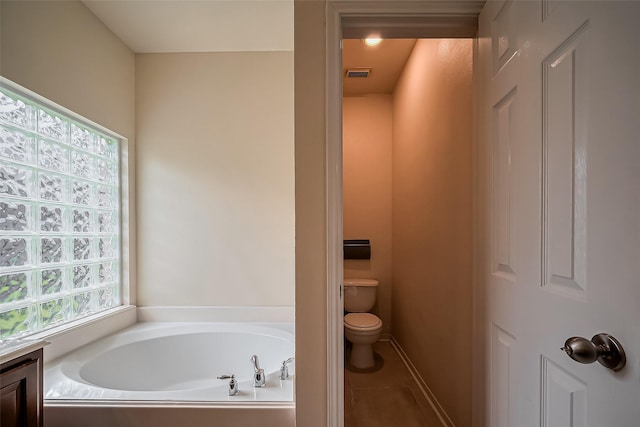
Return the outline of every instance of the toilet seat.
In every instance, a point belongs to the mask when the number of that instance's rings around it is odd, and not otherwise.
[[[345,327],[355,331],[373,331],[382,327],[382,322],[376,315],[369,313],[350,313],[344,316],[344,323]]]

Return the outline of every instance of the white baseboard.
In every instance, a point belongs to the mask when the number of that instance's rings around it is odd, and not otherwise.
[[[293,323],[295,318],[295,312],[294,307],[289,306],[196,306],[151,306],[147,307],[137,307],[137,314],[138,322],[147,322],[151,321],[166,322],[276,322]]]
[[[443,427],[456,427],[444,409],[419,373],[409,358],[400,345],[392,335],[390,339],[392,345],[418,385],[424,396],[440,420]]]

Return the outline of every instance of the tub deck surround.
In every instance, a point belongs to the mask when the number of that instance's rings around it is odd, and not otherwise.
[[[123,305],[113,309],[71,323],[58,328],[54,328],[35,335],[28,338],[39,339],[44,339],[51,344],[45,347],[44,355],[45,371],[49,362],[92,342],[99,339],[107,336],[135,324],[137,316],[136,311],[136,307],[132,305]]]
[[[279,380],[279,370],[283,361],[294,355],[293,325],[285,323],[173,322],[142,322],[80,348],[49,364],[45,372],[45,405],[59,405],[65,402],[83,405],[106,403],[143,404],[169,402],[176,404],[195,402],[219,405],[279,402],[293,409],[295,364],[290,365],[290,380]],[[257,354],[266,374],[266,387],[253,388],[253,369],[250,359],[253,354]],[[217,376],[234,374],[239,384],[240,392],[234,396],[227,396],[228,380],[219,380]]]

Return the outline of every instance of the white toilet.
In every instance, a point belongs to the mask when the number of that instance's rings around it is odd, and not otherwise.
[[[377,289],[379,282],[374,279],[344,279],[344,308],[349,313],[344,316],[344,328],[346,339],[353,344],[349,362],[354,368],[365,369],[375,367],[372,345],[381,337],[382,321],[376,315],[367,312],[375,305]]]

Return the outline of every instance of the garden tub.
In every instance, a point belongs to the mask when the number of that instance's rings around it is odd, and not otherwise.
[[[295,424],[294,389],[294,366],[290,366],[290,379],[280,380],[280,368],[283,361],[294,355],[294,338],[291,324],[200,322],[146,322],[137,324],[78,349],[46,365],[44,383],[45,413],[45,426],[141,426],[210,425],[214,421],[221,423],[260,421],[261,425],[287,426]],[[251,355],[257,355],[266,376],[266,386],[258,388],[253,386],[253,366],[250,361]],[[234,396],[227,395],[229,380],[216,377],[234,374],[240,391]]]

